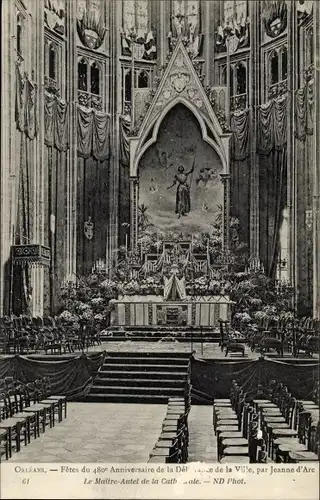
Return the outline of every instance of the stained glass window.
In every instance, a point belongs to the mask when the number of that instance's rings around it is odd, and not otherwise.
[[[56,57],[57,59],[56,48],[52,45],[51,44],[49,51],[49,78],[50,78],[54,80],[56,79]]]
[[[17,12],[16,29],[16,49],[19,54],[21,54],[22,50],[22,45],[23,25],[23,18],[19,11]]]
[[[285,47],[284,46],[282,52],[281,56],[282,60],[281,69],[281,80],[283,80],[287,79],[287,48]]]
[[[237,0],[235,3],[235,7],[236,19],[238,23],[241,23],[242,20],[246,20],[247,18],[247,1],[245,0]]]
[[[200,10],[200,0],[173,0],[173,20],[178,32],[185,26],[185,20],[187,25],[191,30],[195,31],[199,24]]]
[[[231,22],[234,16],[234,10],[235,4],[234,0],[230,0],[232,1],[226,1],[223,3],[224,9],[224,21],[227,22]]]
[[[247,19],[247,0],[231,0],[223,2],[223,13],[224,21],[228,23],[234,20],[239,24]]]
[[[78,64],[78,89],[83,91],[87,91],[88,85],[87,79],[88,75],[88,66],[87,62],[83,59],[81,59]]]
[[[100,70],[99,66],[95,63],[94,62],[91,66],[90,78],[91,82],[91,93],[96,95],[100,95]]]
[[[236,87],[236,93],[237,95],[241,95],[246,93],[246,67],[241,63],[240,63],[237,68]]]
[[[148,88],[149,86],[149,76],[147,72],[145,71],[140,71],[138,75],[138,88]]]
[[[145,37],[145,36],[149,30],[149,11],[148,0],[123,0],[123,25],[125,33],[134,32],[136,33],[138,37]]]
[[[279,80],[279,57],[277,52],[274,52],[271,58],[271,84],[274,84],[278,82]]]

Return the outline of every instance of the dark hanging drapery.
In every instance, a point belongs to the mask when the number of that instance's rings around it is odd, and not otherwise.
[[[65,274],[64,270],[65,254],[65,237],[67,210],[65,196],[66,188],[68,183],[67,162],[66,153],[69,147],[69,104],[49,93],[45,93],[44,109],[45,127],[45,139],[44,174],[46,195],[44,201],[44,236],[45,244],[49,246],[51,250],[51,261],[49,270],[45,270],[44,291],[44,313],[49,314],[58,312],[59,306],[59,290]]]
[[[259,107],[258,118],[258,148],[259,158],[260,214],[260,240],[261,258],[267,273],[271,277],[275,276],[279,250],[279,245],[280,229],[282,224],[283,212],[287,202],[286,198],[287,184],[287,155],[286,151],[287,131],[287,99],[284,97],[278,100],[273,100]]]
[[[313,271],[313,216],[312,212],[313,204],[313,174],[312,170],[314,162],[313,155],[314,140],[313,135],[313,127],[314,99],[312,86],[307,85],[295,92],[295,133],[296,137],[295,146],[295,151],[297,175],[299,182],[297,185],[297,224],[299,228],[297,235],[297,246],[299,249],[297,256],[297,270],[299,283],[298,310],[301,315],[308,315],[312,313],[313,295],[312,279]]]
[[[106,246],[109,216],[110,192],[110,169],[108,160],[102,161],[97,160],[93,157],[86,159],[78,157],[77,212],[78,227],[77,240],[77,271],[78,275],[90,273],[94,263],[100,260],[106,261]],[[85,234],[85,224],[89,219],[90,216],[93,224],[93,234],[91,239],[88,239]]]
[[[14,244],[18,245],[31,243],[33,236],[33,200],[34,172],[32,166],[34,155],[34,139],[37,133],[37,86],[30,80],[26,74],[22,75],[19,65],[16,63],[15,96],[15,117],[17,130],[16,141],[20,148],[17,152],[20,157],[19,166],[17,170],[17,186],[18,190],[17,203],[17,217],[15,223],[15,231]],[[8,307],[16,314],[22,314],[29,313],[30,299],[32,293],[28,266],[21,267],[12,264],[11,276],[14,301]]]
[[[45,118],[45,145],[53,147],[60,151],[66,151],[68,148],[68,119],[69,115],[68,110],[68,104],[55,96],[47,93],[45,93],[45,108],[44,112]]]
[[[118,226],[119,236],[119,245],[125,245],[125,241],[127,229],[123,224],[130,224],[130,142],[129,138],[130,124],[124,117],[120,117],[120,162],[119,169],[120,167],[119,184],[119,222]]]
[[[310,359],[310,363],[295,363],[288,361],[266,358],[255,360],[212,360],[192,359],[191,370],[192,378],[191,383],[195,398],[201,401],[206,402],[212,401],[213,398],[227,398],[230,394],[232,380],[236,380],[243,388],[245,392],[254,391],[259,384],[265,385],[271,380],[281,381],[285,385],[294,397],[301,399],[310,399],[313,394],[315,383],[319,376],[318,369],[318,364]]]
[[[110,115],[90,109],[78,106],[78,116],[77,131],[78,141],[77,145],[78,149],[78,155],[84,158],[89,158],[92,156],[97,160],[103,161],[108,159],[110,154]]]
[[[3,379],[8,376],[12,376],[16,380],[25,383],[31,382],[39,378],[45,377],[49,377],[52,389],[52,393],[65,395],[69,399],[78,399],[88,394],[92,385],[93,381],[104,361],[106,353],[101,352],[88,355],[82,355],[59,361],[43,361],[23,356],[5,357],[0,360],[0,378]]]
[[[120,161],[123,165],[128,166],[129,166],[130,160],[130,143],[128,135],[130,128],[130,123],[128,123],[124,117],[120,117]]]
[[[25,132],[28,138],[32,140],[36,137],[38,125],[37,122],[37,85],[29,79],[26,74],[22,75],[19,65],[16,63],[16,78],[15,83],[16,87],[15,110],[15,118],[17,127],[21,132]]]
[[[247,109],[242,111],[236,112],[231,116],[231,128],[232,132],[231,145],[231,215],[239,219],[240,223],[239,228],[239,234],[241,241],[245,243],[249,246],[249,231],[250,209],[250,141],[249,127],[250,111]]]

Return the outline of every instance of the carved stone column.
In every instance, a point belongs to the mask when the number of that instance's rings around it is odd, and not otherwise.
[[[6,125],[2,126],[1,141],[1,157],[0,180],[0,317],[8,313],[9,302],[8,297],[10,293],[10,250],[13,236],[12,232],[13,224],[13,201],[15,198],[15,160],[12,154],[13,153],[12,142],[14,138],[14,131],[10,131],[11,124],[14,123],[14,90],[11,79],[14,74],[14,65],[12,59],[14,52],[13,46],[14,42],[12,27],[12,12],[14,9],[14,4],[10,2],[3,2],[2,7],[2,28],[1,32],[2,52],[6,56],[2,58],[1,91],[2,102],[8,104],[1,107],[1,122]]]
[[[38,88],[37,110],[38,124],[38,132],[34,142],[35,153],[34,176],[34,216],[33,239],[34,243],[39,243],[44,244],[44,221],[45,215],[44,211],[45,189],[45,181],[43,173],[44,157],[44,10],[42,0],[37,0],[32,6],[33,10],[32,17],[32,44],[34,55],[34,78]],[[31,308],[33,316],[42,316],[43,312],[44,271],[43,267],[33,267],[31,271],[32,303]]]
[[[225,252],[228,252],[230,248],[230,182],[231,176],[227,173],[223,173],[225,174],[220,174],[221,180],[223,184],[224,191],[223,196],[223,212],[222,216],[223,222],[222,247]]]
[[[250,255],[251,259],[259,259],[259,241],[260,237],[259,230],[259,158],[257,152],[257,138],[259,126],[257,116],[259,101],[260,71],[260,64],[259,31],[261,27],[261,21],[259,15],[259,11],[260,7],[259,2],[249,2],[250,12],[250,30],[251,46],[250,50],[251,60],[251,64],[249,76],[249,105],[251,109],[250,123],[251,135],[251,148],[250,152],[251,162],[250,189]]]
[[[119,119],[121,112],[121,68],[120,64],[121,44],[118,27],[121,26],[121,2],[114,0],[110,0],[110,79],[108,83],[110,86],[110,102],[111,124],[111,147],[112,153],[110,161],[109,194],[109,223],[108,238],[106,243],[107,253],[106,257],[111,266],[116,262],[117,256],[116,250],[118,247],[118,223],[119,201]]]
[[[297,48],[297,15],[295,7],[295,2],[287,2],[288,14],[288,55],[289,53],[287,70],[288,78],[287,113],[288,117],[287,122],[287,192],[288,224],[289,228],[288,235],[288,278],[296,292],[295,294],[294,305],[297,306],[297,275],[298,271],[297,252],[297,205],[298,201],[297,186],[299,179],[297,179],[296,159],[295,150],[295,135],[294,124],[295,120],[294,113],[294,93],[297,87],[297,80],[298,72],[296,71],[298,59]]]
[[[161,67],[165,64],[166,54],[168,50],[168,42],[167,37],[169,29],[167,22],[167,15],[166,10],[171,7],[167,2],[161,1],[159,3],[160,23],[158,29],[160,33],[159,39],[160,43],[156,44],[158,45],[157,50],[159,50],[160,57],[159,58]]]
[[[75,280],[76,274],[77,234],[77,58],[76,35],[76,2],[67,2],[67,44],[68,48],[67,55],[67,100],[69,104],[69,149],[67,153],[67,182],[66,189],[67,193],[66,198],[67,217],[66,232],[66,277],[71,280]]]
[[[320,108],[319,97],[315,98],[315,110],[314,114],[315,118],[314,131],[314,149],[313,180],[313,314],[314,318],[320,320],[320,174],[319,170],[320,160],[320,148],[319,144],[320,124]],[[315,72],[314,95],[319,96],[320,94],[320,10],[318,1],[313,3],[314,15],[314,36]]]
[[[203,7],[202,8],[204,11],[203,26],[202,30],[204,33],[204,73],[205,77],[204,82],[205,86],[210,84],[211,62],[211,52],[214,51],[214,45],[210,37],[210,9],[214,7],[211,2],[203,2]]]
[[[139,189],[139,181],[137,177],[130,177],[130,195],[131,207],[130,240],[130,245],[131,249],[135,249],[137,245],[138,235],[138,211]]]

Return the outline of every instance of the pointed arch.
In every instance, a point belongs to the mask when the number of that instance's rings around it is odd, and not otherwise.
[[[179,96],[168,103],[155,118],[147,125],[143,131],[136,149],[135,157],[132,166],[131,176],[134,177],[138,175],[138,169],[139,163],[144,153],[157,141],[159,130],[164,119],[173,108],[179,104],[184,105],[196,118],[201,130],[202,139],[210,145],[216,152],[221,160],[224,172],[227,170],[227,160],[224,149],[218,145],[218,144],[212,137],[216,138],[216,131],[211,127],[206,119],[192,101],[188,100],[182,96]],[[208,134],[208,127],[210,130],[210,134]]]

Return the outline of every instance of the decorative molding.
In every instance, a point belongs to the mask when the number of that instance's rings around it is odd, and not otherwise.
[[[230,183],[231,177],[229,173],[220,174],[221,181],[223,185],[224,189],[223,196],[223,251],[228,252],[230,244]]]
[[[283,33],[287,27],[287,4],[285,0],[270,0],[272,1],[267,1],[265,7],[262,12],[262,19],[264,26],[266,34],[271,38],[275,38]]]
[[[198,121],[202,131],[202,137],[217,153],[221,159],[224,173],[229,171],[229,161],[228,138],[230,139],[231,135],[225,134],[214,111],[209,99],[192,62],[182,42],[180,40],[161,78],[157,89],[154,93],[152,101],[136,136],[131,138],[131,142],[135,142],[134,155],[130,155],[130,168],[131,176],[137,175],[139,161],[143,154],[157,139],[157,135],[162,121],[169,111],[175,106],[180,103],[186,106],[194,114]],[[149,137],[152,129],[152,135],[150,139]]]

